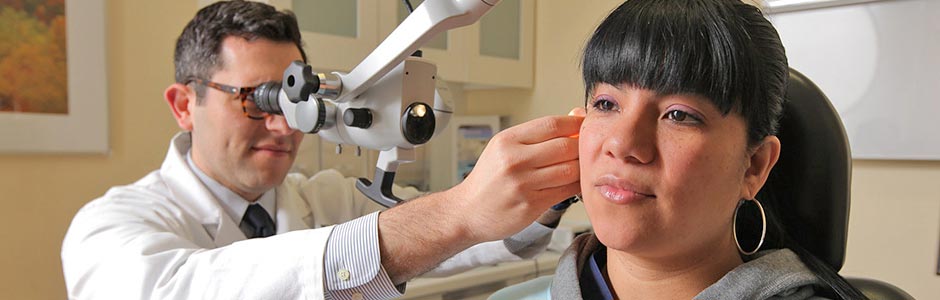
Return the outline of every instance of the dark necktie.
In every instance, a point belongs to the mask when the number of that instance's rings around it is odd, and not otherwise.
[[[275,234],[275,226],[273,221],[271,218],[261,205],[257,204],[252,204],[248,206],[239,226],[241,230],[246,236],[248,238],[267,237]]]

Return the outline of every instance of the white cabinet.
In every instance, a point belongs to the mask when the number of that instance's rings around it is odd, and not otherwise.
[[[528,88],[532,86],[533,79],[535,6],[535,0],[503,0],[477,23],[469,26],[471,34],[467,38],[466,46],[469,53],[466,57],[466,62],[469,66],[467,83],[474,84],[468,88],[479,86],[490,87],[521,87]]]
[[[270,0],[269,3],[280,9],[291,9],[297,17],[301,30],[308,62],[315,70],[322,71],[336,70],[348,72],[353,68],[375,48],[380,40],[378,20],[378,3],[388,1],[372,0]]]
[[[444,32],[421,48],[424,56],[437,64],[439,76],[445,80],[469,84],[471,88],[518,87],[528,88],[532,86],[533,76],[533,60],[535,0],[503,0],[476,24]],[[281,9],[291,9],[297,16],[301,28],[310,65],[319,70],[350,71],[380,43],[408,15],[402,1],[378,0],[269,0],[270,3]],[[413,0],[412,4],[417,7],[423,0]]]
[[[469,26],[453,29],[437,37],[422,48],[423,56],[438,64],[438,72],[442,79],[467,84],[469,88],[487,88],[510,87],[531,88],[533,80],[535,5],[535,0],[503,0],[477,22]],[[380,9],[380,36],[385,37],[405,18],[406,11],[401,1],[382,1]],[[412,4],[416,6],[424,0],[413,0]]]
[[[424,57],[437,64],[439,78],[443,80],[463,83],[468,81],[468,64],[466,59],[470,54],[467,50],[467,38],[470,34],[471,27],[460,27],[439,34],[421,48]],[[380,1],[380,35],[382,40],[392,32],[407,16],[408,12],[402,1]],[[424,0],[412,0],[411,2],[416,8]]]

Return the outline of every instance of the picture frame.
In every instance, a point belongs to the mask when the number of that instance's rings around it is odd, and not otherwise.
[[[490,115],[492,116],[457,116],[452,119],[449,127],[453,132],[451,144],[452,143],[451,161],[453,173],[451,177],[452,186],[460,183],[469,173],[473,169],[485,146],[493,136],[501,130],[500,116]]]
[[[848,5],[868,3],[873,2],[884,1],[886,0],[768,0],[767,5],[768,13],[779,13],[803,10],[809,10],[814,9]]]
[[[68,113],[64,114],[54,114],[11,112],[0,112],[0,153],[80,153],[103,154],[109,152],[108,137],[108,113],[106,48],[105,5],[104,0],[65,0]],[[43,88],[40,86],[16,88]]]

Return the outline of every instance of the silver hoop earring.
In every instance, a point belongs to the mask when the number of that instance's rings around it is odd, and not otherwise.
[[[736,207],[734,214],[733,221],[733,233],[735,242],[739,252],[745,255],[751,255],[757,252],[760,248],[765,240],[766,234],[767,222],[765,213],[763,207],[757,199],[750,200],[741,200]],[[745,251],[741,246],[738,238],[737,231],[737,217],[739,209],[747,201],[752,201],[757,204],[761,215],[762,225],[761,236],[759,241],[756,247],[751,251]]]

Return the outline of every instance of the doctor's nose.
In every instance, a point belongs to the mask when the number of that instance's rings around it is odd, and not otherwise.
[[[296,130],[291,128],[288,124],[284,115],[272,114],[265,117],[264,121],[267,130],[273,133],[280,135],[289,135],[295,132]]]

